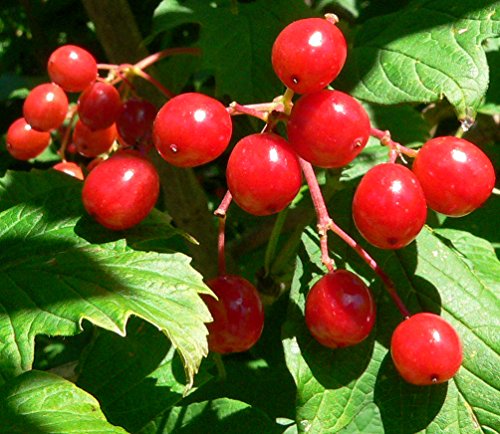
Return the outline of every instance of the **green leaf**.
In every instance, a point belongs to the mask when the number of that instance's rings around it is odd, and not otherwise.
[[[86,390],[98,399],[109,421],[123,427],[132,432],[137,432],[159,415],[183,399],[184,383],[182,363],[175,355],[173,348],[158,329],[138,319],[131,319],[128,324],[126,338],[103,330],[85,352],[85,358],[79,366],[78,386]],[[196,375],[196,387],[202,385],[211,377],[203,372]]]
[[[249,434],[262,433],[271,434],[280,432],[279,427],[272,422],[264,413],[243,402],[226,398],[212,400],[175,407],[158,422],[159,427],[153,431],[148,431],[158,434],[176,433],[177,434],[216,434],[220,433],[231,434]]]
[[[446,384],[426,387],[408,385],[398,375],[392,363],[388,350],[391,332],[401,318],[377,280],[371,286],[377,301],[378,313],[376,328],[368,340],[355,347],[336,350],[325,349],[315,342],[305,327],[303,314],[306,293],[312,284],[324,273],[320,261],[319,242],[316,234],[309,230],[305,232],[291,291],[288,320],[283,329],[284,345],[287,363],[297,385],[297,425],[300,432],[336,432],[343,428],[347,432],[384,433],[449,432],[458,433],[491,432],[500,427],[500,380],[496,374],[500,359],[500,311],[498,278],[500,265],[491,246],[486,241],[459,231],[442,229],[433,231],[425,227],[416,241],[404,249],[392,252],[382,252],[372,249],[377,260],[394,280],[401,296],[411,312],[428,311],[439,313],[455,327],[461,337],[464,350],[464,362],[458,374]],[[344,254],[347,267],[365,278],[374,279],[373,274]],[[335,237],[335,252],[343,248]],[[336,199],[335,204],[340,207],[342,203]]]
[[[261,0],[249,2],[233,2],[226,0],[214,2],[191,0],[181,2],[174,0],[163,0],[157,8],[154,15],[153,30],[157,33],[165,31],[181,24],[196,23],[200,25],[200,38],[198,44],[203,51],[201,69],[210,71],[215,77],[217,97],[226,97],[246,103],[257,101],[269,101],[283,91],[283,86],[276,77],[271,66],[271,49],[275,38],[285,26],[296,19],[310,15],[311,11],[300,0],[276,0],[272,2]]]
[[[205,322],[210,321],[210,313],[197,293],[211,293],[199,274],[190,265],[190,259],[179,253],[161,253],[136,251],[130,246],[141,242],[140,225],[129,241],[125,233],[110,232],[102,228],[85,215],[81,202],[81,183],[64,176],[57,178],[52,174],[9,174],[1,181],[0,202],[12,203],[17,198],[25,201],[0,213],[0,356],[0,378],[8,378],[30,369],[33,361],[33,345],[36,334],[57,335],[73,335],[81,332],[81,324],[84,319],[123,336],[128,318],[133,315],[144,319],[163,331],[170,339],[183,359],[189,386],[202,359],[208,353]],[[167,238],[177,232],[166,223],[153,218],[156,231],[146,224],[145,236],[148,240],[163,229],[167,234]]]
[[[485,52],[481,45],[486,39],[497,36],[500,29],[497,3],[486,0],[415,0],[405,8],[395,13],[370,19],[360,29],[356,36],[353,49],[349,53],[349,64],[343,75],[351,84],[350,92],[356,97],[379,104],[394,104],[406,102],[434,102],[445,96],[455,108],[460,119],[473,118],[482,101],[488,87],[489,77]]]
[[[491,244],[487,241],[481,238],[475,236],[467,232],[457,230],[440,228],[434,230],[434,233],[445,238],[450,241],[457,254],[460,255],[470,268],[485,284],[489,288],[496,294],[500,296],[500,283],[499,279],[500,273],[500,263]]]
[[[12,434],[19,433],[41,434],[60,433],[76,433],[81,434],[98,432],[103,434],[126,433],[124,429],[114,426],[107,422],[96,399],[70,382],[50,373],[38,371],[29,371],[10,381],[0,388],[0,432]]]

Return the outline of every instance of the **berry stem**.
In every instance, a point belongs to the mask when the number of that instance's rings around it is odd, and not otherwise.
[[[232,196],[229,190],[227,190],[224,196],[222,201],[219,206],[214,213],[219,219],[218,240],[218,271],[219,277],[226,274],[225,243],[225,226],[227,211],[230,204],[232,200]]]
[[[399,143],[392,140],[391,137],[390,131],[386,130],[385,131],[374,128],[371,128],[370,134],[380,140],[381,144],[390,148],[390,158],[391,162],[394,162],[398,155],[404,154],[409,157],[414,158],[418,155],[418,151],[404,146]]]
[[[410,313],[397,293],[394,283],[367,251],[351,237],[341,228],[331,220],[329,228],[354,250],[380,278],[383,282],[387,291],[393,300],[404,318],[409,318]]]
[[[218,241],[218,272],[219,276],[226,275],[226,271],[225,248],[225,229],[226,215],[222,216],[219,216]]]
[[[61,141],[61,145],[58,153],[61,158],[62,162],[66,162],[66,157],[65,155],[68,144],[69,144],[71,132],[73,131],[73,126],[76,119],[77,110],[75,105],[68,110],[68,114],[69,120],[67,125],[64,131],[64,134]]]
[[[135,64],[134,63],[134,68],[140,69],[142,70],[150,66],[156,62],[164,58],[172,55],[189,54],[197,56],[201,54],[201,49],[194,47],[178,47],[174,48],[168,48],[161,51],[148,56]]]
[[[228,113],[232,116],[245,114],[259,119],[267,123],[268,117],[270,112],[274,109],[275,103],[268,103],[248,105],[242,105],[236,102],[232,102],[227,108]]]
[[[394,284],[390,278],[370,255],[369,253],[333,221],[329,214],[315,174],[312,165],[303,159],[299,158],[302,169],[310,190],[311,196],[318,219],[318,232],[320,236],[320,243],[322,260],[329,272],[333,271],[333,260],[329,257],[327,241],[327,231],[330,229],[352,248],[382,280],[387,291],[404,318],[411,316],[408,310],[398,295]]]
[[[218,217],[225,217],[227,212],[227,210],[232,200],[232,196],[229,190],[227,190],[220,204],[216,210],[215,209],[214,214]]]
[[[299,157],[299,161],[308,185],[313,203],[317,216],[318,223],[317,226],[320,237],[321,258],[323,263],[330,273],[334,270],[334,262],[329,255],[327,241],[327,232],[329,227],[333,222],[329,214],[312,165],[308,162]]]
[[[136,75],[144,79],[149,82],[153,85],[169,99],[173,98],[176,95],[157,80],[149,74],[142,70],[137,68],[132,69]]]

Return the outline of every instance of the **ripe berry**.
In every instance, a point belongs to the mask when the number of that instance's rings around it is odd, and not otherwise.
[[[95,157],[101,154],[109,151],[113,143],[116,139],[117,135],[115,124],[113,124],[109,127],[105,129],[93,130],[90,129],[80,121],[77,121],[72,135],[74,143],[78,152],[85,157]]]
[[[82,91],[93,82],[97,79],[97,63],[93,56],[87,51],[80,47],[72,45],[65,45],[56,49],[49,58],[48,63],[48,73],[52,81],[60,86],[67,92],[78,92]]]
[[[152,131],[153,125],[157,112],[156,107],[148,101],[132,99],[127,101],[123,105],[122,110],[116,122],[116,126],[120,137],[127,145],[132,146],[149,143],[152,141]]]
[[[413,171],[419,180],[423,189],[428,206],[434,210],[452,217],[458,217],[466,215],[481,206],[489,197],[495,185],[495,170],[490,160],[478,147],[464,139],[451,136],[444,136],[429,140],[419,151],[413,163]]]
[[[37,156],[43,152],[49,145],[51,137],[49,132],[43,132],[34,130],[26,121],[24,118],[19,118],[11,124],[7,132],[6,139],[6,144],[8,152],[15,158],[21,160],[28,160]]]
[[[302,96],[293,107],[287,126],[288,136],[290,144],[300,157],[319,167],[330,168],[342,167],[350,162],[360,153],[367,143],[370,133],[370,120],[365,110],[354,98],[340,91],[323,90]]]
[[[215,159],[222,154],[229,144],[232,132],[232,123],[230,115],[220,102],[208,96],[197,93],[186,93],[177,96],[168,101],[158,112],[153,129],[153,138],[155,146],[162,157],[171,164],[182,167],[193,167],[207,163]]]
[[[445,320],[439,316],[431,313],[418,313],[405,320],[397,326],[392,336],[391,343],[391,355],[395,366],[400,374],[407,382],[417,385],[427,385],[445,382],[454,376],[462,362],[462,347],[459,336],[453,327]]]
[[[108,159],[97,166],[90,172],[85,181],[82,193],[83,204],[88,213],[104,226],[114,230],[122,230],[130,228],[142,221],[150,212],[155,205],[159,192],[159,178],[155,168],[148,160],[135,151],[128,150],[118,152]]]
[[[301,171],[297,156],[282,137],[274,134],[265,133],[263,134],[254,134],[247,136],[238,142],[231,153],[228,162],[226,172],[228,187],[236,203],[248,213],[261,216],[276,213],[287,207],[297,194],[301,185]]]
[[[59,127],[65,119],[69,105],[67,96],[61,87],[53,83],[46,83],[37,86],[31,90],[24,102],[23,109],[23,115],[27,122],[33,128],[40,131],[48,131]]]
[[[256,288],[248,281],[242,277],[234,275],[224,275],[210,280],[207,284],[217,296],[218,300],[206,295],[201,295],[207,305],[213,318],[213,322],[206,324],[209,331],[208,342],[210,351],[222,354],[247,351],[257,342],[261,335],[264,323],[264,313],[262,304]]]
[[[81,121],[89,128],[93,130],[105,129],[111,126],[116,120],[121,112],[122,106],[120,96],[115,87],[108,83],[96,81],[84,90],[78,100],[78,113]]]
[[[346,270],[337,270],[323,276],[311,289],[307,296],[305,308],[305,319],[307,327],[315,339],[324,346],[334,348],[354,345],[362,341],[371,333],[375,320],[375,304],[369,289],[359,277]]]
[[[272,50],[272,64],[275,72],[282,82],[294,91],[302,94],[314,92],[322,89],[337,77],[345,62],[347,54],[347,48],[345,39],[342,33],[335,24],[325,19],[319,18],[309,18],[296,21],[284,28],[275,40]]]
[[[365,174],[355,192],[352,205],[354,222],[362,236],[369,242],[375,246],[384,249],[398,249],[405,246],[415,239],[425,223],[427,210],[424,194],[416,177],[409,169],[399,164],[387,163],[375,166]]]
[[[53,166],[54,169],[60,171],[81,180],[85,179],[81,168],[76,164],[72,162],[60,162]]]

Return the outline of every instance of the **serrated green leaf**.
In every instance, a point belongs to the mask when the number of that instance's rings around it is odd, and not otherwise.
[[[498,284],[498,260],[488,242],[459,231],[441,230],[434,232],[425,227],[416,241],[406,248],[395,252],[375,252],[375,256],[394,280],[402,298],[411,312],[430,311],[439,313],[455,327],[462,339],[464,350],[464,362],[458,374],[446,384],[421,388],[407,384],[397,374],[388,353],[389,338],[394,327],[401,318],[383,292],[379,295],[380,283],[372,284],[378,307],[378,317],[375,331],[367,341],[356,347],[332,351],[322,347],[313,340],[304,324],[303,312],[306,292],[322,272],[317,235],[310,231],[305,232],[290,296],[288,320],[283,329],[285,354],[288,366],[297,384],[297,423],[299,431],[312,433],[337,432],[344,428],[345,432],[388,433],[444,432],[451,433],[493,432],[500,428],[500,383],[497,375],[497,367],[500,362],[500,308]],[[342,255],[362,277],[374,278]],[[368,406],[372,407],[373,419],[365,413]]]
[[[126,323],[130,316],[138,316],[155,325],[169,337],[183,359],[189,384],[208,350],[206,339],[207,332],[204,322],[210,321],[210,313],[197,293],[210,293],[199,274],[189,264],[191,259],[179,253],[138,252],[129,246],[140,241],[140,233],[129,243],[124,234],[105,231],[87,217],[81,204],[81,184],[59,176],[59,183],[53,175],[48,175],[53,185],[50,190],[43,174],[8,174],[1,184],[10,187],[0,192],[0,202],[9,197],[6,190],[14,196],[18,190],[25,202],[10,207],[0,214],[0,340],[3,344],[0,348],[0,375],[5,379],[30,369],[33,359],[33,345],[36,334],[57,335],[72,335],[80,332],[83,319],[124,336]],[[160,227],[168,234],[172,234],[170,225],[163,222]],[[37,180],[43,193],[36,194]],[[147,237],[156,232],[146,230]]]
[[[300,0],[276,0],[272,2],[261,0],[249,2],[232,2],[228,0],[213,2],[194,0],[179,2],[175,0],[163,0],[154,13],[153,29],[157,33],[185,23],[197,23],[201,26],[199,45],[203,52],[202,57],[201,68],[209,71],[215,76],[217,97],[226,97],[246,103],[256,101],[269,101],[283,91],[283,86],[276,77],[271,67],[271,49],[275,38],[285,26],[296,19],[311,15],[311,10]]]
[[[499,3],[486,0],[415,0],[405,8],[395,13],[374,18],[363,24],[356,36],[353,49],[349,51],[348,63],[344,76],[352,85],[350,91],[355,96],[371,102],[383,104],[395,104],[405,102],[434,102],[445,96],[455,108],[460,119],[473,118],[488,88],[488,66],[484,50],[481,45],[486,39],[498,36],[500,29]]]
[[[212,400],[194,403],[184,406],[175,407],[163,418],[159,424],[161,428],[155,431],[158,434],[176,433],[177,434],[217,434],[221,433],[232,434],[249,434],[262,433],[271,434],[280,432],[279,426],[275,424],[262,412],[243,402],[226,398]]]
[[[121,426],[132,432],[136,432],[152,421],[160,414],[169,409],[183,398],[184,384],[182,363],[165,337],[157,328],[137,319],[131,319],[127,326],[127,337],[122,337],[103,330],[86,351],[84,360],[79,364],[77,385],[89,392],[98,399],[105,414],[110,422]],[[196,377],[196,388],[212,378],[206,373],[199,373]]]
[[[109,424],[100,409],[99,403],[96,399],[70,382],[50,373],[38,371],[29,371],[11,380],[0,388],[0,433],[11,434],[19,433],[24,434],[76,433],[81,434],[98,432],[103,434],[126,433],[125,429]]]

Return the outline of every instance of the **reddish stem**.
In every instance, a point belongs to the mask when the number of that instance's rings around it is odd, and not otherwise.
[[[399,143],[392,140],[390,132],[387,130],[385,131],[374,128],[371,128],[370,134],[380,140],[381,144],[390,148],[390,158],[391,162],[394,162],[398,155],[404,154],[409,157],[414,158],[418,155],[418,151],[404,146]]]
[[[232,196],[229,190],[227,190],[218,208],[214,211],[214,215],[218,216],[219,217],[225,217],[228,208],[232,200]]]
[[[218,242],[218,271],[220,277],[226,274],[225,246],[225,228],[226,216],[224,215],[223,217],[219,217]]]
[[[225,245],[225,224],[227,211],[230,204],[232,200],[232,195],[228,189],[221,203],[214,213],[219,219],[218,246],[218,271],[219,275],[226,275]]]
[[[310,190],[311,196],[318,219],[318,231],[320,235],[320,244],[322,257],[322,261],[328,269],[328,271],[333,271],[333,261],[329,256],[327,242],[327,232],[329,228],[336,234],[354,250],[382,280],[386,289],[404,318],[411,316],[409,312],[397,293],[394,284],[390,278],[370,255],[368,252],[344,231],[340,227],[334,223],[329,214],[315,174],[311,164],[304,160],[299,158],[302,169]]]
[[[156,62],[166,57],[173,55],[187,54],[196,55],[200,55],[202,51],[198,48],[192,47],[178,47],[176,48],[168,48],[161,51],[148,56],[135,64],[134,67],[142,70],[150,66]]]
[[[165,95],[168,99],[172,98],[176,95],[172,92],[157,80],[149,74],[142,70],[138,69],[134,70],[135,74],[148,81],[152,84]]]
[[[334,262],[329,255],[327,241],[327,232],[332,220],[329,214],[312,165],[308,162],[299,157],[299,161],[306,180],[309,187],[310,193],[317,216],[318,220],[317,226],[320,237],[320,243],[322,263],[325,265],[329,272],[334,271]]]
[[[267,122],[270,111],[272,111],[272,103],[259,104],[251,105],[242,105],[236,102],[232,102],[227,109],[228,113],[233,116],[246,114],[257,118],[265,122]]]
[[[61,142],[61,146],[58,152],[59,156],[60,156],[62,161],[66,163],[66,159],[65,155],[67,147],[69,143],[70,137],[76,117],[77,111],[75,105],[69,109],[67,116],[70,117],[63,136]]]
[[[411,315],[403,302],[398,295],[394,284],[390,278],[370,255],[369,253],[342,229],[332,221],[331,222],[329,228],[353,249],[381,279],[383,282],[387,291],[397,306],[403,317],[407,318]]]

